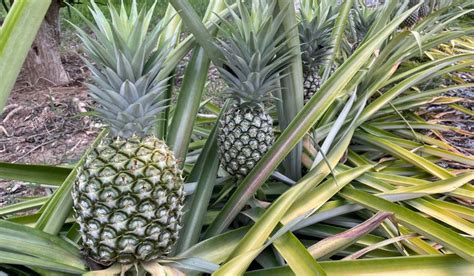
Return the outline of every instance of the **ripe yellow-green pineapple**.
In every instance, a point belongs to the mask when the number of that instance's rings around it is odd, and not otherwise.
[[[251,10],[238,0],[238,13],[233,13],[230,21],[225,23],[222,29],[224,38],[217,43],[225,59],[224,66],[218,68],[222,77],[228,86],[225,93],[234,99],[233,106],[225,113],[220,121],[217,141],[220,161],[224,169],[232,176],[243,177],[249,173],[274,142],[274,135],[272,118],[265,110],[264,103],[269,100],[273,91],[278,88],[282,70],[287,67],[291,58],[290,51],[286,47],[286,34],[278,32],[284,18],[283,11],[274,17],[275,1],[253,1]]]
[[[326,0],[315,2],[308,0],[300,7],[300,14],[299,35],[300,39],[303,68],[304,94],[304,103],[308,102],[321,86],[321,81],[320,70],[323,70],[322,65],[326,62],[331,50],[331,34],[334,24],[336,16],[333,8]]]
[[[153,260],[167,255],[178,238],[184,198],[182,173],[173,154],[164,142],[153,135],[152,130],[159,112],[163,110],[165,104],[157,99],[166,88],[166,80],[157,79],[158,74],[163,67],[165,58],[169,51],[169,45],[157,48],[161,25],[149,31],[149,27],[153,10],[138,12],[135,0],[128,15],[123,5],[119,12],[112,6],[108,6],[113,24],[108,22],[97,5],[92,1],[92,10],[96,26],[89,24],[94,34],[90,35],[77,28],[90,61],[86,62],[92,74],[93,84],[87,84],[91,95],[101,107],[96,108],[96,113],[108,127],[108,133],[90,153],[79,170],[73,190],[75,216],[80,228],[84,250],[90,258],[99,263],[106,265],[117,262],[127,264]]]

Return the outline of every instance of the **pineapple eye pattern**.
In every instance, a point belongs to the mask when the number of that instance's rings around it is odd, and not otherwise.
[[[252,170],[255,165],[273,144],[274,140],[274,133],[272,127],[273,122],[271,116],[258,108],[246,108],[242,110],[239,106],[234,106],[224,114],[224,118],[219,122],[218,151],[221,163],[223,167],[229,174],[238,178],[244,177]]]
[[[128,155],[120,151],[111,139],[105,137],[100,153],[94,152],[88,157],[89,161],[75,181],[74,194],[80,196],[74,205],[78,222],[86,226],[82,228],[86,238],[83,243],[85,249],[92,258],[101,263],[106,264],[114,262],[127,263],[138,261],[149,261],[168,254],[172,245],[177,241],[181,220],[184,197],[181,173],[175,164],[168,166],[169,160],[175,161],[172,154],[161,140],[147,138],[147,145],[143,146],[134,141],[132,145],[125,143],[121,145],[129,153],[131,149],[142,156],[147,156],[151,158],[131,157],[123,167],[113,162],[123,162],[123,157]],[[110,161],[106,162],[103,153],[114,151]],[[97,170],[101,173],[96,177],[91,175],[90,170]],[[157,158],[161,162],[162,170],[157,165]],[[149,147],[150,143],[159,147]],[[136,173],[140,169],[144,173]],[[111,149],[106,149],[107,144]]]

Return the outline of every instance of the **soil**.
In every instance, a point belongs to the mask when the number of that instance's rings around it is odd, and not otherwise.
[[[69,86],[34,86],[25,82],[21,75],[0,118],[0,162],[55,165],[62,164],[70,164],[76,162],[97,134],[100,127],[98,122],[87,116],[81,116],[80,114],[87,111],[92,102],[87,95],[87,91],[81,84],[87,74],[78,55],[63,56],[63,62],[72,80]],[[29,187],[20,182],[0,180],[0,207],[13,202],[19,197],[43,195],[48,191],[40,187]]]

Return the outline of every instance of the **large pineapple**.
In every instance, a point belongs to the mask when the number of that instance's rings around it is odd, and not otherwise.
[[[261,0],[252,2],[251,11],[245,4],[238,0],[238,13],[232,14],[232,21],[226,23],[222,29],[224,38],[217,43],[224,57],[224,66],[218,68],[222,77],[229,87],[225,93],[234,99],[233,106],[225,113],[220,121],[217,141],[220,161],[224,169],[231,175],[239,178],[243,177],[249,173],[274,142],[274,133],[272,127],[272,118],[265,110],[264,104],[270,98],[270,94],[277,88],[281,72],[288,66],[291,56],[285,44],[286,40],[285,34],[278,32],[284,17],[283,11],[274,17],[275,1],[268,4]]]
[[[303,65],[304,103],[307,103],[316,92],[321,85],[321,77],[320,72],[330,53],[331,49],[331,34],[334,24],[336,16],[332,7],[327,1],[319,1],[319,3],[309,0],[301,6],[300,11],[299,38],[300,37],[302,60]]]
[[[156,100],[166,88],[166,80],[157,79],[170,45],[156,48],[161,26],[148,31],[153,10],[137,12],[135,1],[129,16],[122,5],[120,12],[109,6],[113,24],[108,22],[96,4],[92,1],[92,10],[97,26],[89,24],[95,34],[89,35],[77,28],[90,61],[85,61],[92,73],[93,84],[88,84],[90,94],[100,106],[96,110],[97,114],[108,126],[108,133],[86,157],[82,166],[78,171],[73,190],[75,216],[80,228],[84,250],[90,258],[99,263],[106,265],[116,262],[126,264],[153,260],[167,255],[178,238],[184,198],[182,174],[174,156],[165,143],[151,133],[158,113],[164,109],[163,102]]]

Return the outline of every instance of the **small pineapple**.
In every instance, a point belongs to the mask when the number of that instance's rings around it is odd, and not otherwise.
[[[336,16],[333,8],[327,1],[323,1],[312,3],[310,1],[301,6],[300,11],[300,16],[299,33],[303,66],[304,102],[306,104],[321,86],[321,79],[320,72],[332,49],[331,44],[331,34],[334,24]]]
[[[407,17],[402,23],[402,26],[410,28],[412,27],[420,20],[420,16],[418,15],[418,11],[415,11]]]
[[[322,79],[319,73],[319,69],[315,68],[312,70],[308,68],[309,69],[304,69],[303,73],[303,77],[304,83],[303,82],[304,94],[304,103],[306,104],[314,95],[319,89],[320,88]]]
[[[427,5],[429,4],[423,3],[421,7],[419,9],[418,14],[420,18],[424,18],[425,17],[429,14],[430,10],[429,6]]]
[[[413,12],[402,22],[402,26],[405,27],[410,28],[414,26],[420,19],[420,7]],[[410,9],[419,3],[419,0],[410,0],[408,6]]]
[[[160,24],[150,32],[148,31],[153,9],[138,13],[135,1],[133,1],[130,16],[125,10],[123,3],[119,13],[112,5],[108,6],[114,24],[108,22],[98,6],[92,1],[92,12],[96,21],[96,26],[89,24],[95,36],[89,35],[76,26],[80,36],[84,43],[86,52],[92,62],[85,60],[92,74],[93,84],[88,84],[90,95],[101,105],[96,110],[97,114],[108,126],[108,133],[86,157],[82,167],[78,170],[72,194],[76,220],[79,225],[84,250],[92,260],[105,265],[116,263],[128,264],[153,260],[167,255],[178,238],[184,198],[182,173],[172,152],[163,141],[154,136],[151,132],[157,116],[164,107],[164,103],[156,100],[166,88],[166,80],[157,79],[158,74],[163,67],[165,58],[169,51],[169,45],[156,48],[161,29]]]
[[[222,29],[225,38],[217,43],[224,57],[224,66],[217,68],[228,87],[225,93],[234,99],[233,106],[224,113],[219,123],[217,143],[220,162],[223,168],[231,175],[241,178],[247,175],[272,145],[274,141],[274,135],[272,118],[265,110],[264,103],[270,99],[270,95],[278,86],[282,70],[288,67],[291,57],[290,51],[285,48],[286,36],[278,32],[284,17],[283,11],[274,17],[275,1],[268,4],[264,0],[253,1],[251,11],[242,1],[238,0],[237,4],[239,13],[233,13],[231,23],[227,21]]]

